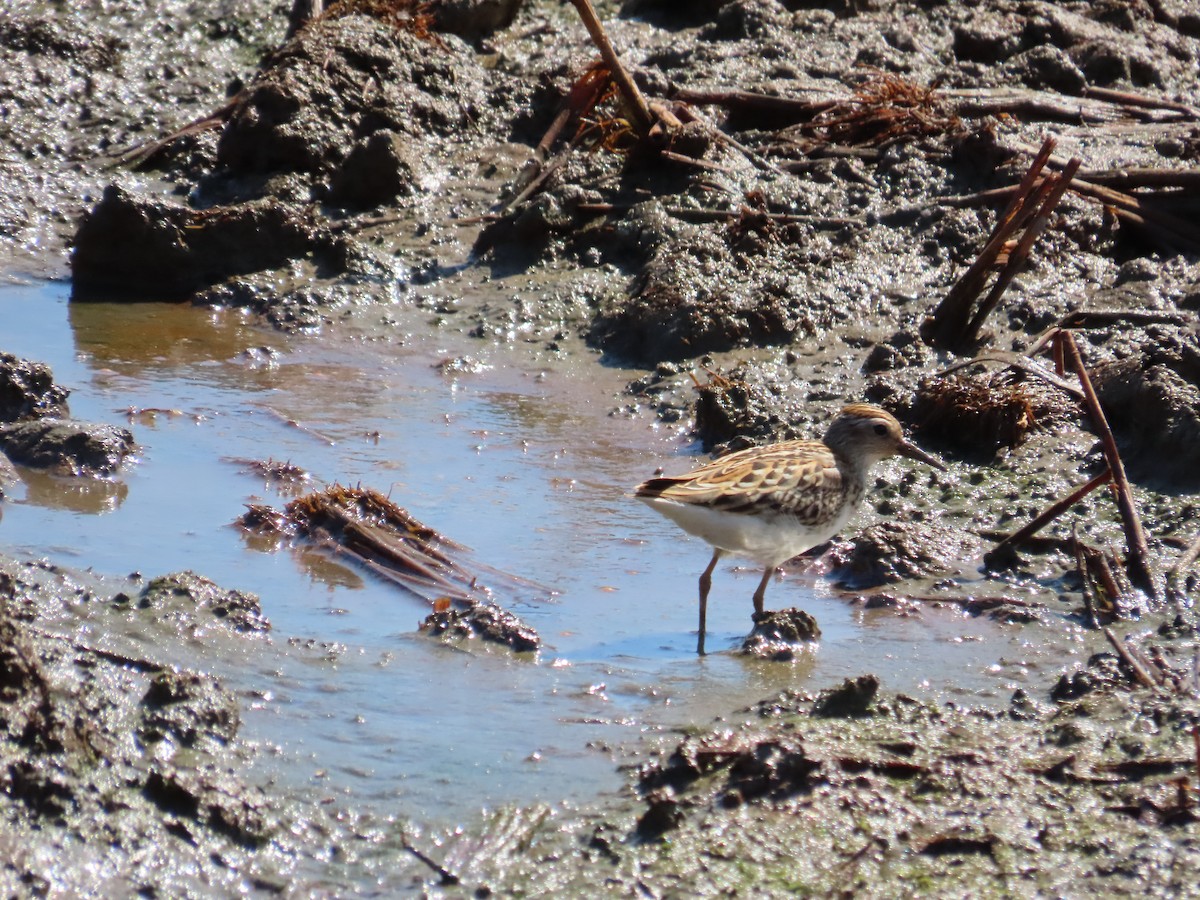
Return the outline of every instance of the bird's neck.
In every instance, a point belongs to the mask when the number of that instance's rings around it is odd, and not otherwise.
[[[849,454],[835,451],[835,457],[844,482],[848,487],[852,486],[860,492],[865,489],[866,481],[872,466],[877,460],[858,454]]]

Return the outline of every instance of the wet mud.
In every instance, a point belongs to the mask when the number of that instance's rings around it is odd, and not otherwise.
[[[69,391],[54,382],[52,373],[45,364],[16,358],[10,354],[0,354],[0,448],[9,464],[16,463],[27,467],[46,470],[58,475],[102,478],[115,475],[123,463],[136,449],[132,433],[127,429],[103,423],[85,423],[70,419],[67,400]]]
[[[819,693],[785,693],[668,742],[622,747],[630,793],[582,809],[506,808],[455,834],[432,835],[373,809],[331,806],[239,779],[238,699],[178,647],[266,642],[270,628],[255,598],[188,572],[117,588],[88,586],[48,565],[5,562],[0,575],[0,774],[8,798],[0,833],[5,893],[351,892],[360,883],[449,894],[727,893],[892,895],[898,882],[940,895],[1191,893],[1196,869],[1200,747],[1193,573],[1169,570],[1195,538],[1200,410],[1200,235],[1199,17],[1184,3],[807,4],[754,0],[678,5],[647,0],[598,4],[606,29],[657,118],[646,130],[589,67],[597,55],[570,4],[455,2],[431,5],[341,2],[302,26],[250,2],[151,5],[136,14],[26,3],[0,14],[0,92],[7,98],[0,161],[10,188],[0,202],[0,268],[8,275],[70,275],[75,301],[173,299],[249,309],[299,341],[335,328],[387,335],[397,306],[427,312],[429,328],[458,330],[499,361],[577,352],[646,370],[610,403],[614,413],[688,430],[711,452],[817,433],[844,402],[868,399],[892,409],[951,470],[881,474],[869,498],[880,521],[824,560],[850,601],[904,615],[931,601],[998,616],[1034,640],[1069,621],[1108,631],[1111,650],[1072,660],[1057,683],[1015,692],[1004,706],[898,696],[868,672]],[[37,361],[0,357],[0,441],[7,461],[71,477],[119,478],[135,449],[128,430],[67,419],[67,394]],[[1044,136],[1058,140],[1047,171],[1079,167],[1002,296],[966,328],[938,314],[997,230]],[[1138,554],[1122,499],[1093,492],[994,567],[981,566],[987,549],[1110,464],[1080,378],[1051,354],[1050,329],[1071,330],[1127,467],[1148,545]],[[757,654],[793,666],[820,629],[795,609],[755,626]],[[437,608],[426,630],[467,639],[482,628],[519,652],[537,637],[484,604],[470,622]],[[121,632],[146,635],[120,651],[96,646],[71,623],[80,602]],[[1140,593],[1116,575],[1137,554],[1156,574]],[[1024,249],[996,242],[989,278]]]

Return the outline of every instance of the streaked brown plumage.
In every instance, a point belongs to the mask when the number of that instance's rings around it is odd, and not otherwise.
[[[823,441],[792,441],[746,449],[707,463],[685,475],[653,478],[636,487],[635,496],[714,547],[713,555],[700,580],[698,653],[704,654],[706,608],[712,573],[720,557],[727,552],[748,557],[766,567],[754,596],[755,616],[762,615],[766,585],[779,564],[833,537],[844,526],[863,499],[870,465],[897,453],[942,469],[943,465],[904,439],[900,424],[890,413],[865,403],[846,406],[828,430]]]

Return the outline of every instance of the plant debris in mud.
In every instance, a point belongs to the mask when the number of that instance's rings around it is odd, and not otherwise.
[[[319,547],[335,548],[375,573],[429,602],[436,609],[421,627],[439,635],[466,636],[477,634],[521,650],[535,649],[538,639],[534,630],[488,600],[493,588],[550,595],[549,589],[469,560],[469,550],[418,521],[406,510],[374,490],[334,485],[292,500],[282,512],[263,505],[252,505],[237,523],[248,532],[271,537],[304,538]],[[486,575],[494,588],[485,587],[479,575]]]
[[[971,455],[991,455],[1002,450],[1011,450],[1023,444],[1036,429],[1046,429],[1076,416],[1078,410],[1062,392],[1038,380],[1025,377],[1020,373],[1003,371],[989,375],[957,374],[952,377],[928,376],[919,382],[908,416],[918,434]]]
[[[893,73],[876,70],[864,73],[851,98],[836,102],[814,116],[811,122],[795,128],[802,133],[811,135],[828,144],[881,147],[897,142],[914,140],[919,137],[961,134],[964,129],[962,121],[937,93],[938,83],[923,88]],[[787,129],[780,136],[787,138]]]

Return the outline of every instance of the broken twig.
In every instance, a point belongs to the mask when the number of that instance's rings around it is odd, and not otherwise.
[[[1063,330],[1059,334],[1067,357],[1079,378],[1090,418],[1101,439],[1106,459],[1111,470],[1127,541],[1128,559],[1131,580],[1151,598],[1157,600],[1159,596],[1158,587],[1150,566],[1148,544],[1133,500],[1132,494],[1114,438],[1082,360],[1079,349],[1071,332]]]
[[[1015,249],[1009,253],[1008,258],[993,287],[969,323],[963,336],[965,342],[974,342],[986,318],[995,308],[1004,292],[1026,261],[1034,243],[1044,230],[1080,163],[1079,158],[1073,158],[1067,168],[1057,177],[1047,178],[1035,196],[1035,201],[1040,198],[1041,202],[1034,217],[1025,229]]]
[[[1134,655],[1130,652],[1130,648],[1114,634],[1110,628],[1104,627],[1102,631],[1121,659],[1129,669],[1137,681],[1145,687],[1152,688],[1156,687],[1156,682]]]

